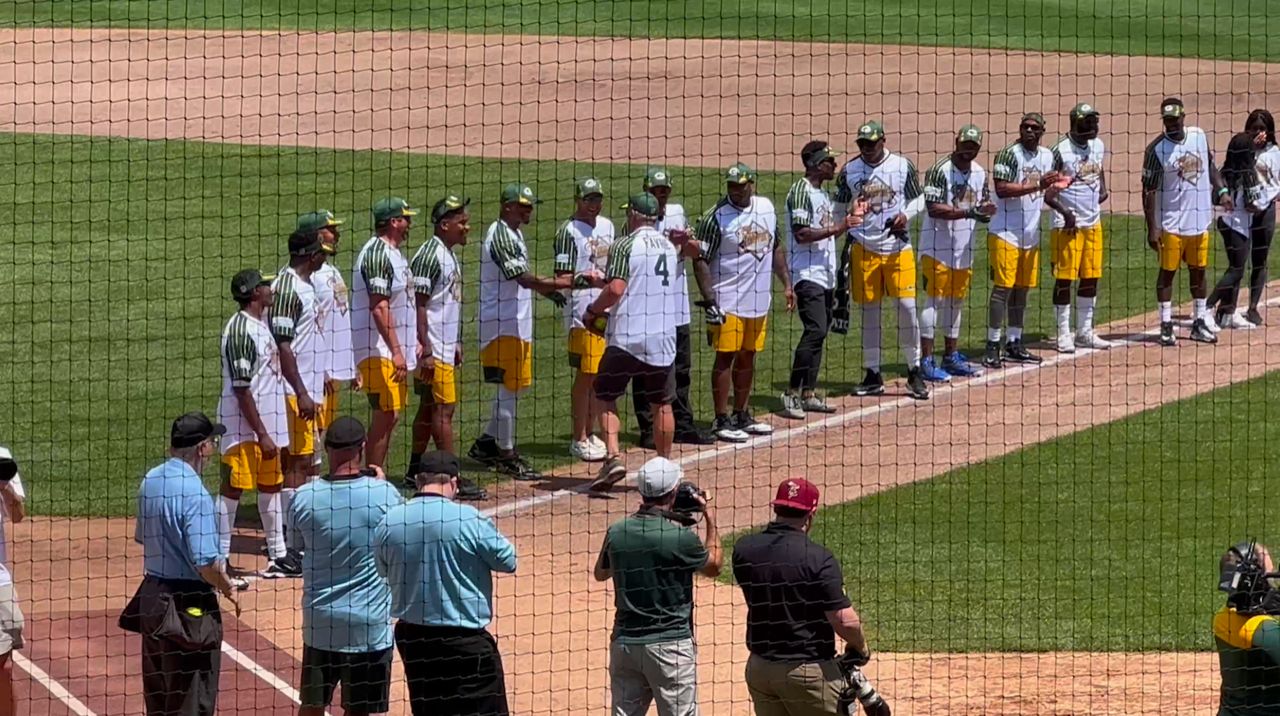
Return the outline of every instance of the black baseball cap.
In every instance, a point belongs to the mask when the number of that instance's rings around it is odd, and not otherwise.
[[[171,448],[186,448],[195,446],[213,437],[225,434],[226,430],[225,425],[212,422],[203,412],[193,411],[180,416],[173,421],[171,429]]]
[[[18,465],[15,459],[8,455],[4,455],[0,457],[0,482],[8,482],[18,475]]]
[[[335,420],[326,431],[325,438],[325,447],[332,449],[343,449],[355,447],[363,443],[366,439],[366,432],[362,422],[350,416],[344,416]]]
[[[299,231],[290,236],[288,242],[288,250],[290,255],[297,256],[302,256],[311,255],[324,252],[324,244],[318,232],[303,232]]]
[[[250,299],[255,289],[262,285],[268,285],[276,278],[273,274],[265,275],[256,269],[244,269],[233,276],[230,285],[232,298],[238,301],[246,301]]]
[[[460,466],[458,458],[450,452],[437,450],[423,454],[418,464],[418,474],[442,474],[456,477],[460,475]]]

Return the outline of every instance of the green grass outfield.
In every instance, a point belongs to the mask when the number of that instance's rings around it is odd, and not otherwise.
[[[40,27],[55,26],[223,29],[284,29],[321,30],[421,29],[489,33],[676,38],[695,37],[947,46],[1268,61],[1280,50],[1280,40],[1270,40],[1265,23],[1273,8],[1270,3],[1250,4],[1242,0],[1139,0],[1078,2],[995,0],[918,0],[860,5],[825,0],[701,0],[696,2],[624,0],[514,3],[497,0],[430,2],[415,0],[53,0],[22,0],[0,4],[0,26]]]
[[[283,264],[285,239],[298,212],[324,206],[349,219],[338,264],[348,273],[356,250],[371,232],[367,207],[381,195],[400,194],[423,207],[448,190],[475,196],[472,243],[461,252],[466,283],[463,345],[468,357],[460,374],[459,449],[464,451],[484,424],[493,388],[480,383],[475,317],[480,240],[495,215],[499,186],[518,178],[533,183],[545,200],[528,235],[538,272],[550,273],[554,227],[571,212],[572,178],[593,171],[605,182],[610,215],[628,190],[638,189],[642,166],[482,160],[422,155],[36,135],[0,135],[0,200],[7,217],[0,230],[7,281],[0,293],[0,349],[10,359],[0,363],[0,389],[9,397],[0,413],[0,441],[13,447],[36,479],[30,506],[39,513],[117,515],[130,511],[136,481],[145,468],[162,457],[170,419],[187,409],[215,410],[220,389],[218,349],[221,328],[236,306],[227,296],[228,276],[246,265],[274,269]],[[521,405],[519,444],[537,465],[547,467],[567,460],[569,370],[561,314],[548,300],[536,300],[535,386]],[[1107,267],[1098,319],[1104,321],[1149,310],[1154,259],[1143,243],[1140,219],[1110,216]],[[800,321],[775,307],[766,351],[759,357],[754,404],[757,413],[775,410],[801,330]],[[846,393],[863,376],[856,321],[850,336],[831,338],[824,373],[834,393]],[[718,170],[676,169],[677,196],[693,214],[711,205],[723,189]],[[710,420],[709,364],[701,315],[694,315],[695,402],[700,418]],[[983,268],[978,269],[965,322],[965,344],[972,352],[982,345],[989,283]],[[1034,336],[1053,328],[1047,289],[1035,292],[1028,327]],[[886,371],[902,371],[891,312],[886,306]],[[763,174],[760,192],[780,203],[793,176]],[[392,473],[404,470],[409,436],[398,434],[390,460]],[[344,409],[367,419],[367,402],[349,393]],[[409,255],[428,237],[426,226],[418,226],[407,245]]]
[[[1211,650],[1210,619],[1224,597],[1216,589],[1217,559],[1229,545],[1252,536],[1272,544],[1278,539],[1274,515],[1280,504],[1280,480],[1273,470],[1280,453],[1280,374],[1272,374],[1165,406],[851,503],[820,510],[813,537],[831,547],[843,564],[848,593],[865,620],[873,649],[905,651]]]

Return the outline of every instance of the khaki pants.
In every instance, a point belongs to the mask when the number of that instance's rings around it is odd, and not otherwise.
[[[798,662],[775,662],[753,655],[748,660],[745,671],[746,684],[753,702],[756,716],[816,716],[837,714],[837,702],[840,690],[845,686],[845,680],[835,661],[802,663]]]

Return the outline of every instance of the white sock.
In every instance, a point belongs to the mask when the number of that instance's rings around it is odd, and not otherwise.
[[[1159,320],[1163,323],[1172,322],[1172,309],[1171,302],[1167,301],[1161,301],[1163,302],[1158,302]]]
[[[501,450],[513,450],[515,445],[516,420],[519,392],[514,392],[500,385],[494,402],[493,419],[491,423],[496,428],[492,435]]]
[[[899,342],[909,368],[919,368],[921,356],[920,337],[920,327],[915,298],[899,298],[898,303],[898,324]]]
[[[1071,333],[1070,322],[1070,305],[1060,305],[1054,304],[1053,308],[1058,332],[1058,335],[1065,335]],[[1082,302],[1085,299],[1077,299]],[[1092,313],[1092,309],[1090,309],[1090,316]],[[1082,321],[1082,331],[1084,330]]]
[[[1016,342],[1020,341],[1023,334],[1023,327],[1010,326],[1008,330],[1008,334],[1010,342]]]
[[[1207,307],[1207,300],[1203,298],[1193,299],[1193,319],[1200,319],[1204,317]]]
[[[290,518],[290,511],[296,488],[284,487],[280,493],[281,498],[280,501],[283,525],[289,524]],[[287,530],[283,530],[285,535],[286,547],[289,548],[293,547],[293,536],[291,532]]]
[[[938,318],[938,299],[929,296],[926,300],[926,305],[921,313],[920,320],[920,332],[922,337],[928,339],[933,339],[935,335],[935,330]]]
[[[1000,342],[1002,331],[1000,327],[988,327],[988,333],[987,340],[991,342]],[[1013,330],[1011,327],[1010,331],[1011,335]]]
[[[283,531],[283,524],[281,506],[282,499],[280,493],[258,493],[258,505],[268,550],[268,557],[272,560],[285,556],[286,552]]]
[[[943,303],[943,311],[941,316],[943,323],[944,334],[946,338],[958,339],[961,331],[963,299],[945,299]]]
[[[882,364],[882,307],[879,301],[862,305],[862,333],[864,368],[879,372]]]
[[[1097,298],[1077,296],[1077,300],[1076,304],[1079,323],[1081,333],[1087,333],[1093,331],[1093,322],[1095,309]]]
[[[238,509],[239,500],[221,495],[215,505],[216,518],[219,537],[219,549],[221,556],[225,559],[229,559],[231,539],[235,519]]]

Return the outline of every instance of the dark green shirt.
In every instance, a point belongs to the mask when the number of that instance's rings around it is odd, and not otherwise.
[[[1218,716],[1273,716],[1280,713],[1280,624],[1274,617],[1263,615],[1252,616],[1240,614],[1225,607],[1214,616],[1213,629],[1219,657],[1222,683]]]
[[[604,566],[612,570],[616,611],[613,638],[620,643],[646,644],[692,638],[693,575],[707,563],[708,554],[700,539],[690,530],[659,515],[640,512],[611,525],[607,532],[603,549]]]

